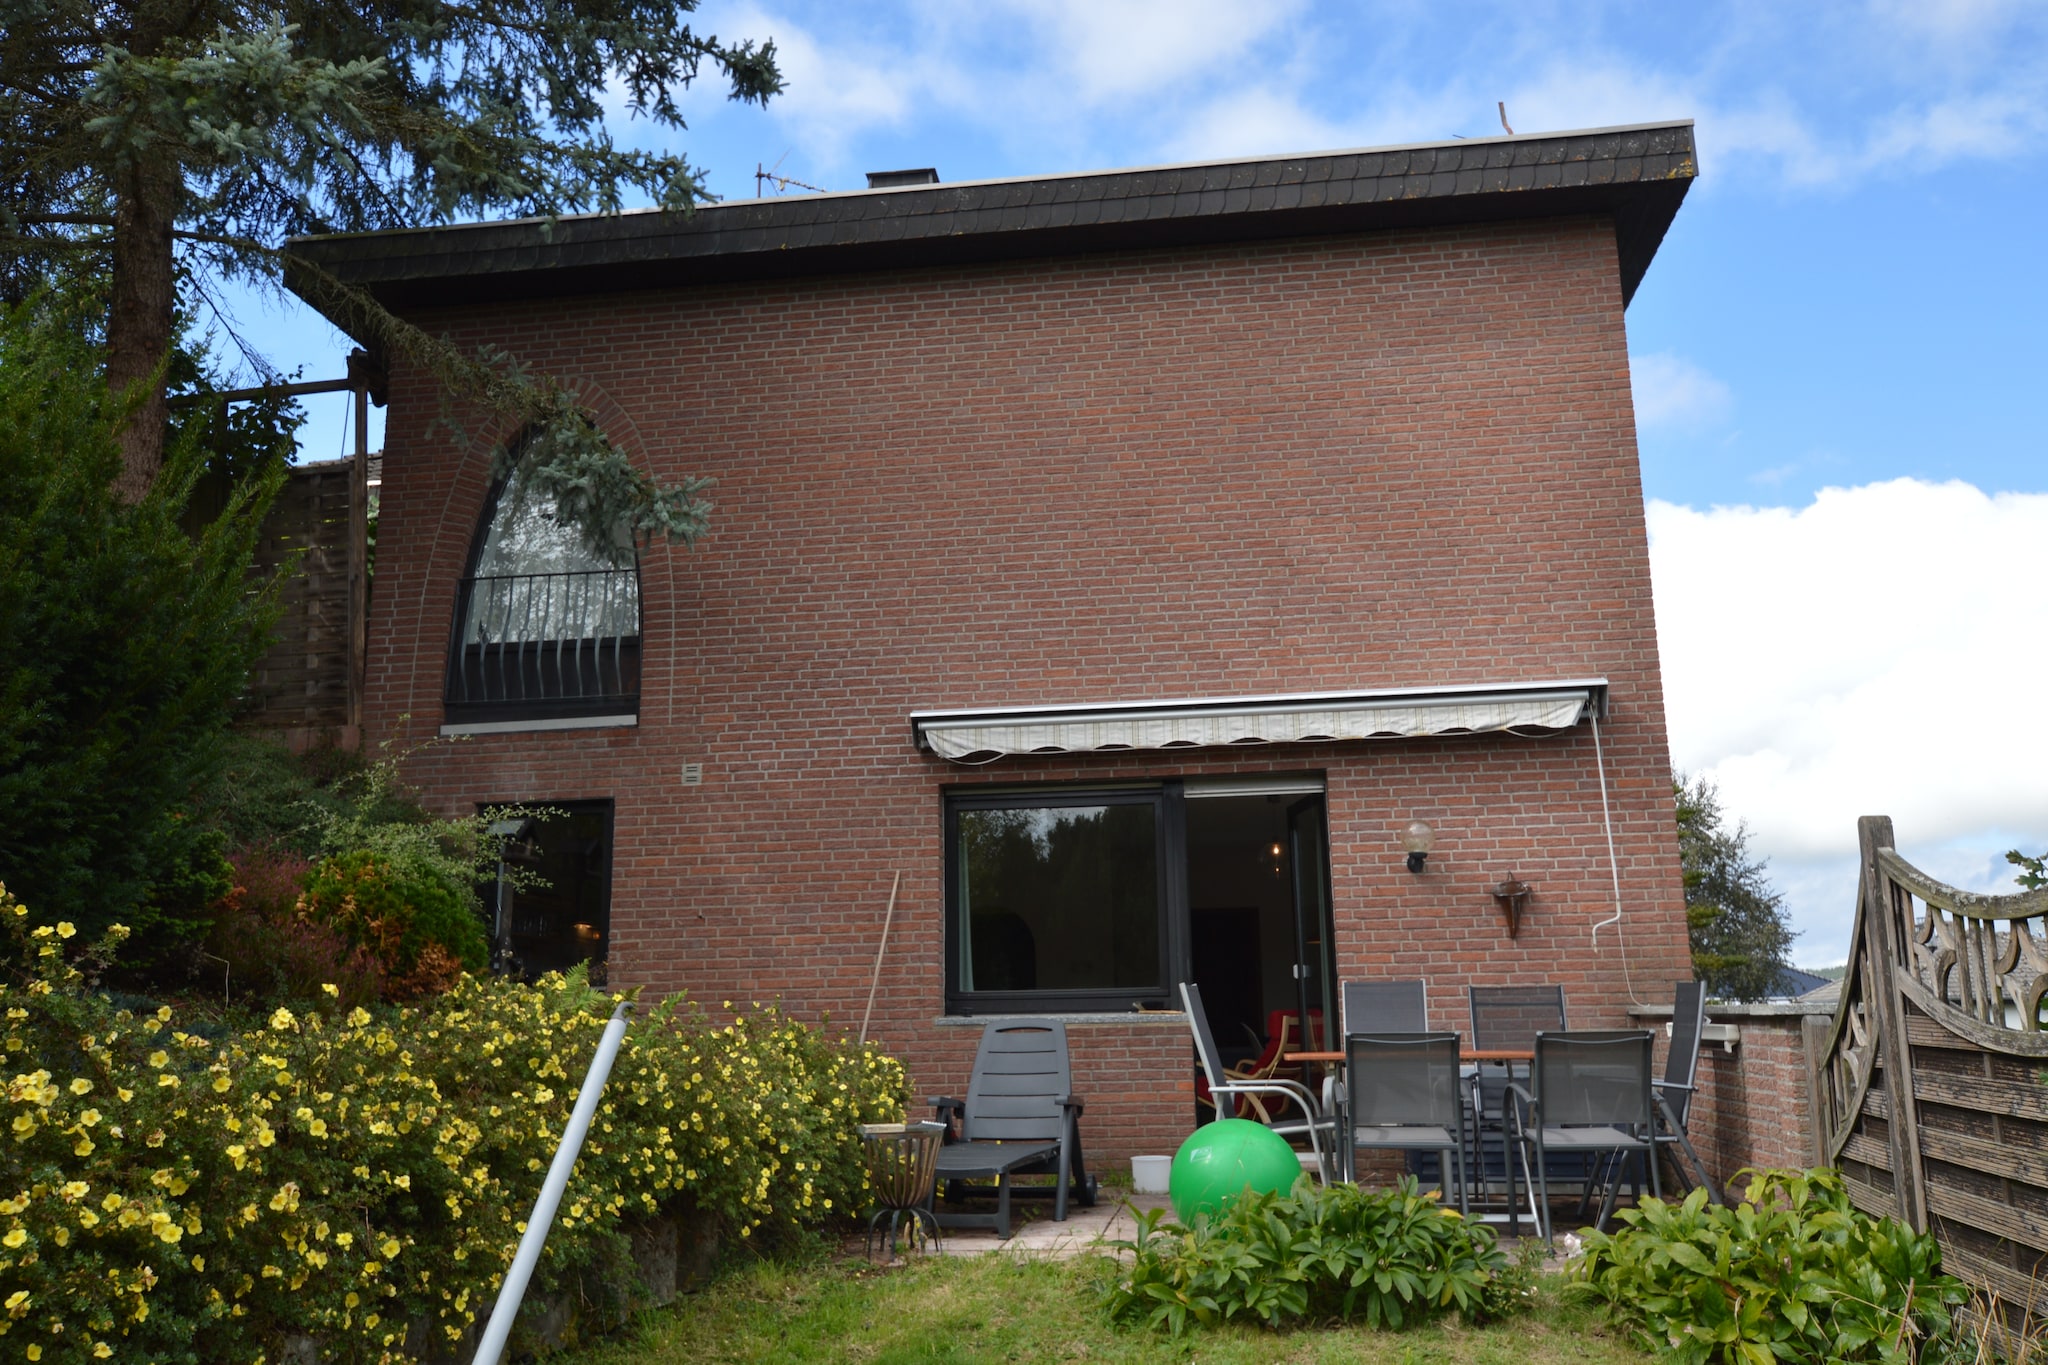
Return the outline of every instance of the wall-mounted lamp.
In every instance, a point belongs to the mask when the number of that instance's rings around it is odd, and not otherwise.
[[[1425,870],[1428,856],[1434,846],[1434,832],[1430,825],[1420,820],[1416,820],[1407,825],[1402,834],[1401,843],[1406,855],[1406,867],[1409,872],[1419,874]]]
[[[1510,873],[1506,878],[1489,888],[1489,892],[1495,899],[1504,916],[1511,940],[1517,936],[1524,905],[1533,894],[1533,887]]]

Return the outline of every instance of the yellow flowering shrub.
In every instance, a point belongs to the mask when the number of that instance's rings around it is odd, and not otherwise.
[[[273,1361],[286,1335],[310,1333],[338,1360],[401,1361],[410,1346],[446,1350],[487,1314],[615,999],[578,978],[550,977],[536,986],[466,976],[446,995],[400,1010],[276,1010],[262,1028],[240,1033],[183,1028],[169,1007],[137,1016],[84,989],[58,927],[33,931],[0,889],[0,932],[18,939],[33,967],[0,985],[0,1076],[8,1087],[0,1144],[0,1360]],[[865,1204],[857,1124],[902,1118],[905,1078],[899,1062],[763,1009],[722,1026],[669,1001],[631,1026],[551,1234],[535,1292],[579,1279],[620,1284],[627,1221],[690,1202],[740,1236],[822,1221]]]

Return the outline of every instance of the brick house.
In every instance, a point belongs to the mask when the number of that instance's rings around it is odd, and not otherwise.
[[[910,1064],[919,1096],[963,1085],[983,1018],[1027,1010],[1066,1016],[1094,1159],[1172,1149],[1195,1120],[1186,1023],[1167,1008],[1175,980],[1201,981],[1221,1037],[1251,1047],[1273,1011],[1329,1008],[1339,979],[1424,975],[1435,1027],[1463,1026],[1468,984],[1563,981],[1573,1027],[1622,1026],[1689,972],[1623,314],[1696,170],[1691,125],[1673,124],[1032,179],[907,185],[699,209],[307,239],[292,250],[437,334],[501,346],[576,387],[593,419],[658,477],[715,476],[713,531],[697,548],[600,554],[564,541],[492,486],[488,448],[514,431],[447,432],[430,378],[393,366],[363,720],[367,737],[464,735],[417,757],[410,776],[449,811],[520,800],[568,811],[525,845],[555,885],[522,898],[513,925],[529,966],[599,959],[612,980],[859,1025],[895,880],[900,877],[870,1032]],[[1491,887],[1514,876],[1534,888],[1513,936]],[[1403,833],[1420,820],[1435,846],[1412,872]]]

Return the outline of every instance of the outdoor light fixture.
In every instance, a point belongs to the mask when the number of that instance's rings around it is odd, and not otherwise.
[[[1509,873],[1503,880],[1489,888],[1505,918],[1511,940],[1517,936],[1525,902],[1533,895],[1533,887]]]
[[[1432,827],[1424,821],[1416,820],[1407,825],[1401,836],[1401,844],[1406,853],[1406,867],[1409,872],[1419,874],[1425,870],[1427,859],[1434,846],[1434,833]]]

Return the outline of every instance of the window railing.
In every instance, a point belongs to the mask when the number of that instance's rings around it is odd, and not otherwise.
[[[640,616],[637,568],[535,574],[477,576],[460,582],[445,699],[448,721],[479,722],[637,713],[640,678]]]

